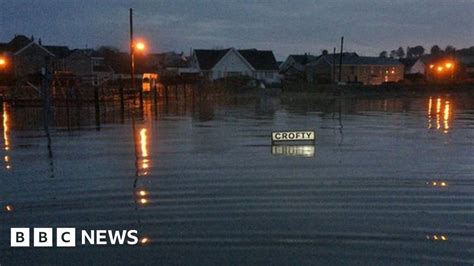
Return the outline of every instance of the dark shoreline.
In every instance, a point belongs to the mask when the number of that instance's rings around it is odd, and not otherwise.
[[[356,85],[320,85],[302,84],[291,88],[286,87],[280,88],[264,88],[266,89],[251,87],[237,88],[231,89],[212,86],[205,87],[195,93],[196,98],[208,97],[215,98],[230,96],[239,98],[256,97],[285,97],[296,98],[305,97],[325,99],[364,97],[381,97],[385,98],[402,97],[419,97],[446,94],[454,95],[459,94],[474,98],[474,84],[430,84],[414,85],[388,84],[376,86]],[[25,106],[38,106],[42,103],[40,98],[28,98],[18,97],[13,101],[7,94],[0,98],[0,102],[15,102],[16,105]],[[91,97],[87,97],[80,100],[80,102],[89,103],[95,102]],[[101,102],[117,101],[115,99],[101,99]],[[65,99],[54,99],[55,102],[65,102]],[[181,100],[182,92],[179,92]],[[173,96],[169,100],[175,100]],[[164,100],[161,96],[159,99]]]

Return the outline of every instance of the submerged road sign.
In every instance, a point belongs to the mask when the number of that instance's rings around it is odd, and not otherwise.
[[[315,139],[315,132],[313,131],[284,131],[282,132],[272,132],[272,142],[279,142],[298,141],[314,141]]]

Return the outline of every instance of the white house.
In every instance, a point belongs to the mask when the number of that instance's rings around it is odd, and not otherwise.
[[[424,58],[404,58],[399,60],[399,61],[403,63],[405,67],[405,75],[417,74],[424,75],[425,75],[426,65],[426,59]]]
[[[199,49],[194,51],[191,63],[192,67],[196,69],[204,76],[210,80],[215,80],[228,77],[237,76],[248,76],[268,84],[276,83],[280,82],[278,65],[272,51],[263,51],[254,49],[240,50],[229,48],[230,49],[210,50]]]

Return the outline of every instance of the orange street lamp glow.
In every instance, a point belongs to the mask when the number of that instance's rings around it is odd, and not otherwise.
[[[434,68],[434,65],[432,64],[428,67],[430,67],[430,69]]]
[[[0,58],[0,66],[5,66],[6,64],[7,63],[5,58],[1,57]]]
[[[443,71],[443,67],[442,66],[438,66],[437,70],[438,72],[442,72]]]
[[[451,64],[453,63],[446,63],[445,67],[446,65],[446,68],[450,69],[453,65]]]
[[[135,46],[138,51],[142,51],[145,50],[145,44],[142,42],[137,42]]]

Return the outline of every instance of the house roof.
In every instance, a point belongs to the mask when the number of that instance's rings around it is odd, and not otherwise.
[[[289,57],[292,57],[295,62],[299,64],[304,65],[310,62],[314,61],[320,57],[312,55],[306,54],[301,54],[303,55],[297,54],[291,54],[293,55],[289,55]]]
[[[266,50],[246,49],[248,50],[238,50],[239,53],[251,64],[254,69],[259,70],[279,70],[279,68],[275,58],[272,51]]]
[[[44,45],[46,46],[42,46],[54,54],[58,58],[63,58],[67,56],[71,53],[71,50],[66,46],[56,46],[48,45],[50,46]]]
[[[40,49],[44,51],[48,54],[54,57],[55,56],[52,52],[48,50],[44,47],[43,46],[38,44],[34,42],[31,42],[22,48],[14,52],[14,55],[17,55],[28,49],[29,47],[36,46],[40,48]]]
[[[267,51],[252,49],[247,49],[243,50],[236,50],[254,69],[259,70],[278,70],[279,68],[272,51]],[[213,68],[232,48],[227,49],[213,50],[200,49],[194,50],[195,55],[197,60],[199,64],[200,69],[205,70],[209,70]]]
[[[69,54],[77,53],[80,54],[90,57],[103,57],[103,55],[97,51],[93,49],[73,49]]]
[[[376,57],[360,56],[355,53],[342,53],[342,64],[345,65],[397,65],[402,63],[395,59],[391,58],[380,57]],[[321,56],[321,60],[325,60],[328,64],[333,64],[334,58],[334,54],[327,54],[329,55]],[[339,64],[341,58],[340,54],[335,54],[335,64]]]
[[[17,35],[8,43],[6,44],[7,48],[7,50],[13,53],[14,53],[20,50],[28,45],[33,42],[31,39],[23,35]]]
[[[399,60],[404,66],[408,68],[413,66],[418,60],[418,58],[400,58]]]
[[[230,49],[229,47],[229,49],[215,50],[198,49],[194,51],[196,58],[199,64],[199,68],[203,70],[209,70],[213,68],[220,60]]]

